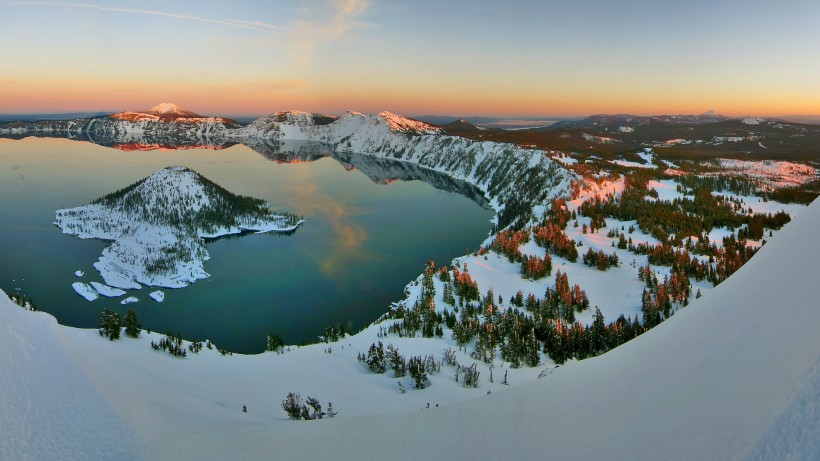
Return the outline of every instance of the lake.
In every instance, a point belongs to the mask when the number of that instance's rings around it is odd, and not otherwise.
[[[127,151],[62,139],[27,138],[22,140],[0,139],[0,288],[9,293],[19,291],[33,298],[39,308],[54,315],[61,324],[85,328],[96,327],[101,309],[136,310],[142,325],[154,331],[180,333],[185,339],[211,339],[216,345],[238,353],[262,352],[267,334],[280,334],[289,345],[315,340],[328,326],[351,322],[356,330],[372,322],[387,310],[391,302],[403,299],[403,287],[421,273],[427,260],[449,265],[453,258],[479,246],[490,230],[493,213],[475,188],[413,165],[348,154],[335,157],[317,147],[303,146],[294,153],[259,153],[241,144],[221,150],[192,149],[178,150]],[[206,244],[211,257],[204,267],[212,276],[182,289],[164,289],[165,301],[159,304],[148,297],[152,287],[128,291],[141,301],[123,306],[116,300],[102,297],[90,303],[73,291],[71,282],[104,281],[92,266],[107,243],[97,240],[83,240],[62,233],[53,223],[56,209],[80,206],[172,165],[188,166],[233,193],[266,199],[272,209],[302,215],[306,221],[293,235],[255,234],[219,239]],[[81,278],[73,274],[78,270],[86,272]]]

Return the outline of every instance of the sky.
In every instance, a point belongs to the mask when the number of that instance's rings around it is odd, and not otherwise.
[[[147,109],[161,102],[172,102],[198,113],[210,115],[255,115],[291,109],[338,114],[348,109],[368,113],[387,110],[408,115],[433,114],[512,117],[581,116],[599,113],[653,114],[718,112],[727,115],[820,114],[820,2],[815,0],[747,1],[711,0],[576,0],[496,1],[476,0],[328,0],[188,1],[170,0],[65,2],[0,0],[0,113],[50,113]]]

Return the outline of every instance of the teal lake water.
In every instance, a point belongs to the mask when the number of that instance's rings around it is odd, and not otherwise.
[[[422,272],[425,262],[431,258],[440,266],[483,242],[491,227],[492,210],[458,193],[438,189],[422,181],[375,182],[361,171],[390,171],[390,164],[360,164],[361,170],[326,156],[310,162],[277,163],[240,144],[223,150],[163,150],[127,152],[83,142],[29,138],[20,141],[0,139],[0,288],[9,293],[19,291],[34,299],[39,308],[54,315],[62,325],[95,327],[101,309],[136,310],[142,325],[160,332],[179,332],[187,339],[207,339],[232,351],[250,353],[262,351],[267,333],[278,333],[291,345],[314,339],[328,326],[351,321],[357,330],[385,312],[391,302],[402,299],[404,286]],[[204,264],[211,277],[179,290],[164,289],[166,300],[159,304],[148,297],[151,287],[128,291],[141,301],[123,307],[115,297],[88,302],[73,291],[71,282],[104,281],[92,266],[107,243],[97,240],[83,240],[62,233],[53,223],[56,209],[83,205],[171,165],[185,165],[232,192],[265,199],[273,209],[302,215],[307,220],[293,235],[262,234],[220,239],[206,244],[212,258]],[[86,272],[82,278],[73,275],[78,269]]]

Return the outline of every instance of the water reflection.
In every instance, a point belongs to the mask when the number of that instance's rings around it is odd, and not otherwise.
[[[127,305],[137,311],[143,324],[159,331],[172,330],[194,339],[208,339],[237,352],[260,352],[266,334],[279,333],[291,344],[314,339],[327,326],[351,320],[357,328],[382,315],[389,304],[401,298],[404,286],[419,274],[429,258],[443,265],[486,237],[491,213],[479,190],[436,172],[405,163],[351,154],[333,154],[326,146],[304,143],[265,144],[263,154],[240,144],[229,149],[128,152],[116,151],[86,143],[32,138],[22,141],[0,140],[0,204],[4,217],[0,225],[0,260],[16,264],[0,264],[0,287],[11,292],[18,288],[64,324],[86,328],[96,326],[101,308],[120,309],[119,303],[101,299],[90,304],[71,290],[77,269],[85,271],[88,280],[97,279],[93,266],[81,262],[95,261],[104,247],[103,242],[74,239],[63,234],[53,226],[54,210],[87,202],[172,164],[191,167],[232,192],[264,198],[274,210],[291,210],[307,220],[297,233],[287,238],[249,235],[241,239],[206,243],[212,258],[205,266],[212,277],[182,290],[169,290],[161,305],[141,295],[139,303]]]

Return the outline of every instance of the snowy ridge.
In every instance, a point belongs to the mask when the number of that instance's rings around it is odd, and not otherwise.
[[[249,125],[240,129],[231,135],[237,137],[262,138],[275,141],[284,140],[310,140],[314,135],[314,128],[316,124],[315,118],[328,116],[298,111],[290,111],[278,112],[260,117]]]
[[[113,114],[108,118],[122,122],[130,122],[137,125],[136,126],[125,123],[120,127],[115,127],[116,130],[131,133],[143,133],[147,130],[162,131],[162,124],[170,124],[170,128],[177,124],[195,125],[199,128],[194,130],[194,134],[201,136],[208,134],[215,134],[216,126],[231,127],[238,126],[233,120],[221,117],[204,117],[191,111],[185,110],[172,103],[162,103],[145,111],[129,111]],[[221,135],[225,134],[219,130]]]
[[[183,167],[167,167],[128,188],[100,199],[91,204],[77,208],[57,210],[55,223],[65,233],[72,234],[84,239],[93,238],[113,241],[94,265],[109,286],[124,289],[138,289],[143,285],[180,288],[210,275],[204,270],[204,263],[210,257],[201,239],[239,233],[249,230],[259,232],[291,232],[302,223],[291,217],[274,214],[260,203],[247,204],[244,213],[226,217],[221,215],[225,203],[235,200],[231,195],[193,171]],[[213,214],[220,215],[216,220]]]
[[[334,151],[348,153],[354,152],[379,158],[409,162],[444,173],[477,186],[492,200],[493,207],[498,211],[502,210],[517,188],[517,184],[539,180],[543,186],[537,190],[524,191],[526,202],[536,205],[547,203],[552,197],[568,195],[570,181],[575,175],[547,157],[543,150],[524,148],[504,143],[474,141],[429,130],[427,125],[385,112],[379,115],[367,115],[350,111],[327,125],[299,125],[298,138],[326,144]],[[279,128],[271,127],[270,131],[277,140],[285,140],[289,130],[288,123],[273,122]],[[535,216],[519,216],[524,221],[535,220]],[[268,120],[275,118],[275,113]]]
[[[441,132],[441,129],[420,121],[412,119],[386,111],[383,111],[377,115],[386,121],[391,131],[412,133],[417,134],[436,134]]]
[[[542,188],[524,191],[524,202],[536,205],[545,205],[551,198],[569,195],[569,182],[576,176],[549,158],[543,150],[526,148],[504,143],[473,141],[462,137],[445,135],[435,127],[388,112],[372,115],[350,111],[329,123],[316,124],[317,114],[289,111],[270,114],[241,129],[232,131],[230,135],[240,139],[259,139],[276,144],[286,141],[305,141],[325,144],[336,153],[358,153],[378,158],[408,162],[444,173],[477,186],[489,198],[497,211],[503,210],[510,199],[519,192],[518,184],[540,181]],[[530,222],[541,216],[523,214],[509,219],[519,219],[523,222]],[[501,222],[505,227],[509,222]]]

